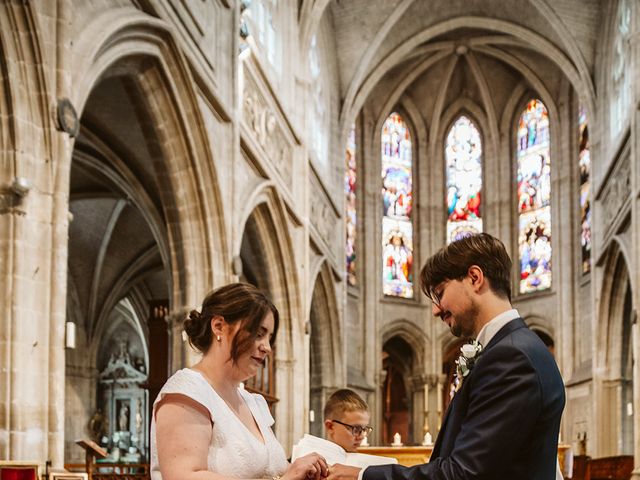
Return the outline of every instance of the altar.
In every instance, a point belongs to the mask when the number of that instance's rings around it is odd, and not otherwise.
[[[424,446],[370,446],[358,448],[358,452],[368,454],[396,458],[399,464],[406,466],[412,466],[427,463],[431,455],[433,449],[433,445],[426,445]],[[558,459],[564,476],[568,477],[570,465],[566,461],[572,462],[570,451],[571,446],[566,444],[560,444],[558,447]]]
[[[397,459],[399,464],[406,466],[412,466],[427,463],[431,455],[433,449],[433,445],[426,446],[399,446],[395,447],[389,446],[376,446],[360,447],[356,450],[360,453],[375,455],[393,458]]]

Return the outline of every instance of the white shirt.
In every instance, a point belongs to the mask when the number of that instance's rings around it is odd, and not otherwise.
[[[498,315],[485,324],[481,329],[477,336],[477,341],[481,344],[484,349],[488,344],[498,331],[508,323],[513,320],[521,317],[516,309],[510,309]]]

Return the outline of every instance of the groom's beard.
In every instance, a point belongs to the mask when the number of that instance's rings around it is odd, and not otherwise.
[[[454,336],[459,337],[470,338],[474,336],[476,322],[479,312],[479,307],[474,299],[468,298],[468,306],[460,312],[456,314],[452,314],[453,322],[452,320],[450,330]]]

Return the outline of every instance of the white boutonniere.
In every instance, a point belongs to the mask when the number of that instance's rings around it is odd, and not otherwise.
[[[483,350],[482,346],[476,339],[471,343],[462,345],[461,349],[461,354],[455,362],[456,366],[456,378],[454,379],[455,391],[457,392],[461,387],[463,379],[470,373]]]

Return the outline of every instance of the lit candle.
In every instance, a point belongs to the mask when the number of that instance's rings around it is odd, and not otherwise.
[[[437,389],[437,409],[438,413],[442,413],[442,385],[438,380]]]
[[[393,435],[394,440],[392,444],[394,446],[398,446],[402,445],[401,438],[400,434],[397,432]]]

